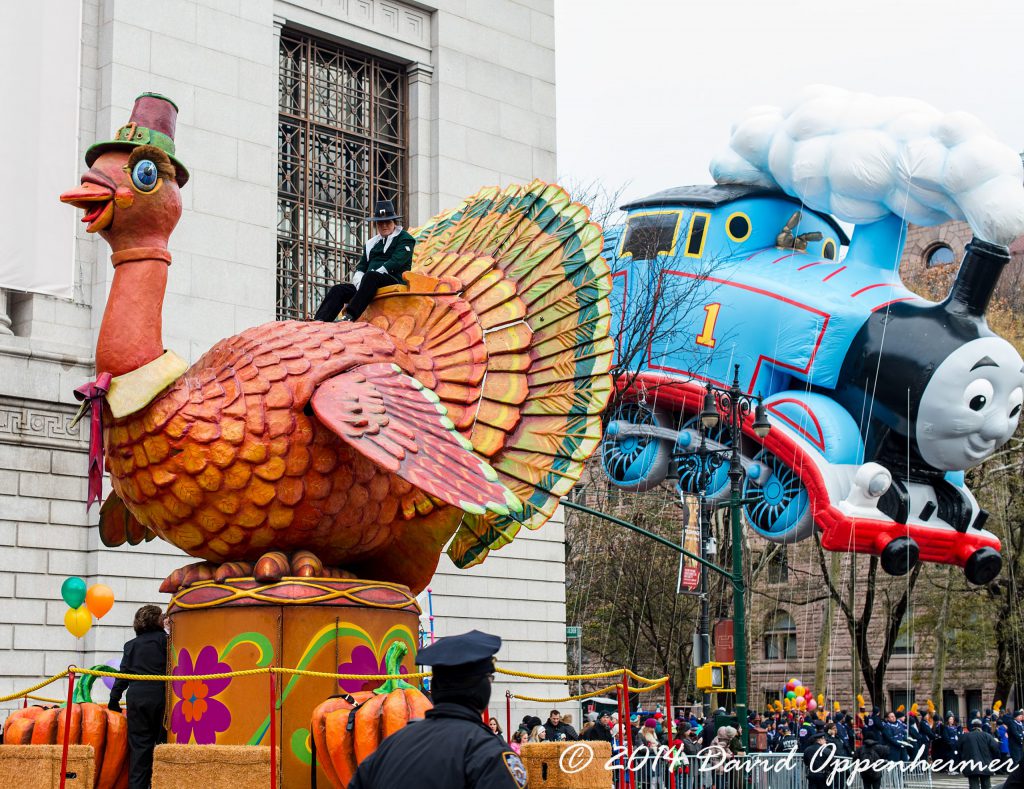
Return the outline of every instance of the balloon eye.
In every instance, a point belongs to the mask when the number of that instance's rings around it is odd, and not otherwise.
[[[155,187],[158,180],[158,171],[155,163],[147,159],[141,159],[134,167],[131,175],[134,186],[141,192],[151,192]]]
[[[1020,413],[1021,409],[1021,405],[1017,404],[1011,411],[1010,414],[1010,419],[1016,418]]]
[[[979,412],[983,410],[994,395],[994,388],[991,382],[986,379],[975,379],[968,384],[964,391],[963,397],[963,401],[969,409],[975,412]]]

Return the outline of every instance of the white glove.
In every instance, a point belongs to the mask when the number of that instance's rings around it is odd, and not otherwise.
[[[352,278],[352,282],[355,287],[358,288],[363,278],[364,273],[360,271],[356,271]]]
[[[382,266],[374,270],[378,273],[384,274],[388,274],[386,267]]]

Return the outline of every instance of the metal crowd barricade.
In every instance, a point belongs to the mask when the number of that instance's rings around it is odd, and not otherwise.
[[[689,757],[686,764],[676,763],[675,782],[676,789],[805,789],[808,785],[802,754],[798,754],[787,760],[786,753],[757,753],[736,756],[730,759],[726,769],[711,769],[697,757]],[[903,765],[882,772],[881,789],[932,789],[932,775],[926,763],[913,766]],[[666,759],[645,760],[633,774],[634,789],[667,789],[670,785],[670,764]],[[861,774],[854,774],[847,768],[838,771],[830,789],[864,789]],[[624,777],[620,773],[609,782],[613,787],[626,787]],[[850,763],[850,758],[836,759],[842,765]]]

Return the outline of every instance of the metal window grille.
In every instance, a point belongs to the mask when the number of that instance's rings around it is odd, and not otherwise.
[[[357,263],[368,234],[367,220],[377,199],[392,200],[400,215],[405,209],[407,175],[406,84],[403,67],[286,29],[281,36],[279,59],[279,124],[277,262],[277,319],[304,319],[312,314],[330,286],[346,279]]]

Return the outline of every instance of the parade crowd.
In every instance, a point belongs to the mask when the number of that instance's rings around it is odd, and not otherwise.
[[[767,712],[749,714],[749,754],[796,752],[806,766],[807,784],[813,789],[826,786],[826,773],[813,766],[828,759],[849,758],[873,763],[923,763],[967,777],[971,789],[989,789],[993,773],[1014,773],[1018,787],[1021,773],[1009,768],[1024,759],[1024,709],[1002,714],[995,710],[973,711],[965,726],[952,712],[943,717],[931,712],[919,713],[917,709],[882,712],[877,708],[856,715],[840,710],[821,715],[808,711]],[[590,712],[578,733],[570,718],[553,709],[546,721],[527,715],[511,738],[511,747],[518,753],[522,743],[552,741],[607,741],[615,750],[628,747],[648,753],[661,753],[666,764],[674,759],[667,751],[695,757],[718,751],[733,759],[743,754],[739,733],[722,707],[706,719],[696,712],[670,721],[658,706],[653,712],[632,714],[628,720],[620,720],[618,713]],[[879,787],[884,767],[859,772],[865,789]],[[501,735],[499,723],[492,718],[491,729]]]

